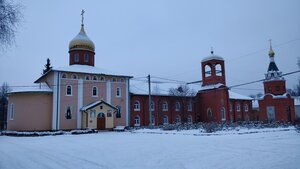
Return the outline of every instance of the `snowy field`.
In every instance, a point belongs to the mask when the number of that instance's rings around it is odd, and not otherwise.
[[[0,136],[0,169],[33,169],[56,168],[54,169],[67,168],[74,169],[80,168],[91,169],[95,168],[112,169],[177,169],[224,168],[228,169],[233,168],[262,168],[295,169],[300,167],[300,133],[298,133],[292,128],[286,129],[268,129],[254,130],[250,132],[247,130],[242,130],[234,132],[220,132],[210,135],[205,135],[196,130],[182,131],[173,131],[149,130],[145,129],[132,132],[105,132],[93,134],[77,135],[67,135],[36,137],[18,137]]]

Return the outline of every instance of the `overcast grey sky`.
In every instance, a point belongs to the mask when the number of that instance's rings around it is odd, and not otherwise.
[[[68,45],[70,40],[77,35],[80,29],[81,19],[81,9],[85,9],[85,30],[96,46],[96,66],[116,72],[137,77],[151,75],[190,82],[201,79],[200,63],[203,58],[209,55],[212,45],[215,53],[225,59],[227,86],[264,78],[269,63],[268,50],[270,37],[272,40],[276,64],[283,73],[297,70],[297,59],[300,55],[300,0],[206,0],[116,0],[112,1],[88,0],[53,0],[49,1],[31,0],[25,1],[17,1],[23,4],[24,21],[19,29],[16,39],[16,45],[0,55],[0,83],[7,82],[11,85],[30,85],[40,76],[47,58],[51,59],[52,67],[68,66]],[[240,87],[234,91],[244,94],[263,92],[262,83]],[[291,88],[296,85],[299,74],[286,76],[287,87]],[[259,90],[244,90],[246,89],[261,89]]]

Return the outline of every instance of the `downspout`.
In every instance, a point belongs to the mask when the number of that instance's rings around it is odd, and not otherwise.
[[[56,115],[56,130],[58,130],[58,117],[59,113],[58,115],[59,109],[59,105],[58,107],[59,101],[59,88],[60,90],[59,78],[60,72],[58,72],[57,81],[57,103],[56,110],[57,108]]]

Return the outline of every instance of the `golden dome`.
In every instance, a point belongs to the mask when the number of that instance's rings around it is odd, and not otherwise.
[[[269,55],[270,57],[274,57],[275,53],[272,48],[272,44],[270,39],[270,46]]]
[[[69,44],[69,48],[70,52],[72,50],[88,50],[94,52],[95,50],[95,46],[94,44],[87,35],[84,30],[84,26],[82,23],[81,28],[81,29],[77,36],[72,39]]]

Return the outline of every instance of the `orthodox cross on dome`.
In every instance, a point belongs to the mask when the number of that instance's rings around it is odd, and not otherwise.
[[[84,25],[84,15],[85,11],[82,9],[81,13],[82,17],[82,25]]]
[[[212,46],[211,48],[211,54],[213,54],[214,53],[213,48]]]
[[[272,48],[272,39],[269,39],[270,44],[269,55],[270,57],[274,57],[275,54]]]

